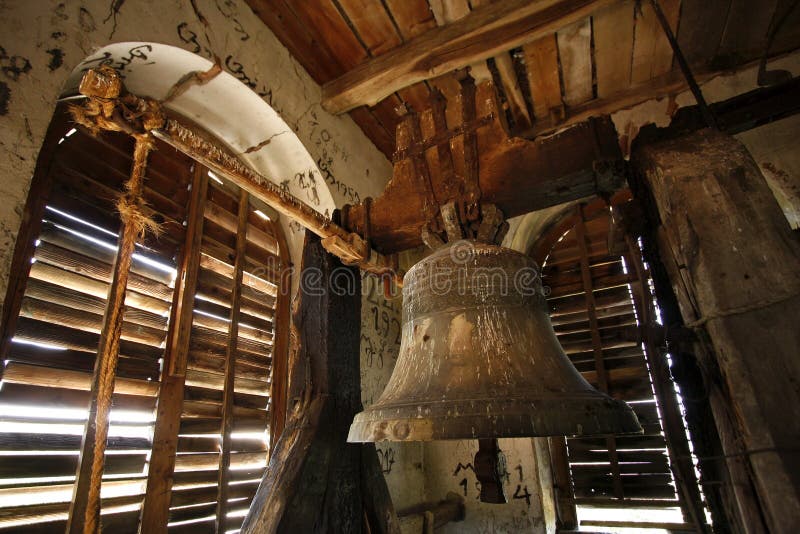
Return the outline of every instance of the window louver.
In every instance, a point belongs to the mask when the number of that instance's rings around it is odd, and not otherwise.
[[[201,177],[208,181],[207,170],[160,142],[148,161],[145,198],[163,232],[139,240],[129,281],[102,490],[102,530],[119,534],[137,532],[153,454],[153,437],[167,341],[175,293],[178,263],[183,253],[198,254],[200,266],[193,309],[181,410],[169,516],[169,531],[215,532],[216,500],[225,499],[223,532],[238,530],[266,465],[273,322],[280,268],[272,222],[257,213],[249,199],[233,187],[210,179],[205,202],[202,245],[193,251],[186,242],[186,227],[191,191]],[[87,411],[91,379],[120,226],[115,204],[131,167],[132,141],[125,135],[105,134],[96,139],[83,132],[70,130],[55,146],[39,211],[42,215],[21,296],[5,352],[0,401],[0,532],[62,532],[66,523]],[[239,308],[232,366],[226,379],[226,358],[231,328],[231,307]],[[237,234],[240,209],[246,240],[237,265]],[[229,457],[230,468],[220,477],[220,463]],[[223,448],[223,423],[230,429]],[[241,264],[241,280],[236,277],[236,266]]]
[[[601,508],[681,508],[685,515],[687,504],[677,493],[659,409],[662,402],[677,403],[673,390],[668,398],[656,398],[651,382],[651,371],[644,351],[635,295],[631,285],[640,282],[631,260],[624,236],[610,232],[611,220],[608,210],[604,210],[584,222],[582,212],[574,226],[562,236],[549,253],[543,269],[543,284],[551,289],[548,301],[553,325],[560,343],[574,365],[593,386],[631,405],[643,428],[642,435],[566,439],[570,481],[561,481],[562,485],[571,484],[571,491],[561,490],[572,504]],[[580,525],[613,526],[601,521],[582,521]]]

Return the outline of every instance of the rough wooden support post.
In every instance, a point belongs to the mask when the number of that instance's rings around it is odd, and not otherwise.
[[[699,336],[710,340],[707,368],[719,367],[721,377],[706,377],[712,384],[717,379],[723,395],[712,406],[725,453],[742,458],[748,466],[768,531],[783,532],[800,521],[800,420],[791,410],[800,404],[800,359],[796,358],[800,337],[797,321],[800,311],[800,237],[792,232],[755,162],[742,144],[730,136],[706,129],[684,137],[638,148],[633,155],[635,164],[652,196],[662,224],[661,256],[670,255],[676,267],[671,276],[686,324],[695,329]],[[760,521],[758,516],[742,518],[746,529]],[[731,443],[742,441],[745,451],[731,450]],[[735,415],[729,428],[726,410]]]
[[[319,238],[307,231],[303,258],[300,302],[294,316],[297,340],[292,359],[296,366],[291,375],[293,380],[303,380],[305,387],[270,458],[270,462],[242,527],[242,532],[246,534],[284,532],[361,532],[366,518],[371,533],[400,532],[385,482],[381,475],[374,446],[347,443],[346,439],[352,418],[360,409],[359,341],[360,337],[360,276],[356,269],[344,266],[322,248]]]
[[[185,383],[185,375],[199,267],[205,206],[209,179],[206,169],[196,163],[187,218],[186,239],[178,269],[166,345],[160,391],[156,411],[157,415],[148,474],[147,488],[142,509],[140,533],[145,534],[166,532],[167,526]]]
[[[634,301],[640,323],[643,328],[643,336],[646,358],[652,379],[652,383],[662,420],[665,438],[681,505],[685,519],[693,524],[698,532],[706,532],[708,528],[705,518],[705,514],[683,422],[675,391],[665,356],[660,349],[654,335],[652,327],[657,326],[652,294],[649,288],[647,275],[641,256],[641,251],[633,238],[628,234],[625,238],[628,250],[625,256],[626,262],[636,273],[637,280],[632,283]]]
[[[216,519],[216,534],[223,534],[225,530],[225,521],[227,508],[231,443],[231,434],[233,426],[233,420],[235,373],[240,314],[240,301],[245,261],[247,226],[249,210],[249,194],[241,188],[239,197],[235,257],[229,323],[228,340],[224,372],[224,386],[222,408],[221,437],[221,452],[219,465]]]
[[[147,157],[154,141],[147,135],[136,135],[131,175],[125,186],[125,193],[119,202],[122,220],[117,251],[93,374],[88,419],[84,430],[72,500],[69,513],[67,531],[72,534],[100,532],[100,492],[104,466],[104,460],[121,334],[127,283],[135,249],[136,240],[145,228],[140,218],[143,214],[137,212],[143,190]]]
[[[600,335],[590,267],[583,209],[583,205],[577,205],[576,210],[576,223],[575,227],[576,239],[580,254],[581,272],[590,327],[592,344],[599,389],[604,393],[609,394],[608,376],[603,357],[602,341]],[[615,436],[606,437],[606,443],[609,454],[614,493],[616,498],[623,500],[624,496]]]
[[[549,438],[550,451],[556,494],[556,505],[558,529],[571,530],[578,528],[577,512],[574,497],[574,491],[570,474],[567,449],[566,438],[558,436]]]

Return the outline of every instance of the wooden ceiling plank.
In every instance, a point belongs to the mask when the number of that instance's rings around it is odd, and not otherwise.
[[[470,3],[466,0],[429,0],[430,7],[438,26],[445,26],[456,22],[462,19],[471,13]],[[476,84],[493,79],[484,59],[470,64],[469,67],[471,76],[475,79]],[[476,5],[480,5],[480,0],[475,0]]]
[[[681,17],[677,37],[680,48],[690,65],[701,64],[705,67],[715,56],[721,41],[731,3],[731,0],[682,0]]]
[[[345,70],[329,50],[319,44],[308,26],[302,23],[295,13],[287,4],[285,0],[247,0],[247,3],[253,11],[270,29],[280,41],[301,64],[317,83],[324,83],[342,74]]]
[[[402,87],[446,73],[517,47],[585,18],[598,9],[610,4],[614,0],[544,0],[533,3],[528,0],[508,0],[479,8],[456,23],[434,29],[416,38],[402,46],[353,69],[343,76],[326,84],[323,88],[323,107],[331,113],[341,113],[363,104],[374,104]]]
[[[778,0],[761,0],[756,2],[749,0],[732,0],[728,14],[726,25],[723,33],[717,55],[722,56],[733,56],[734,61],[738,62],[758,57],[763,53],[768,29],[774,12],[778,4]]]
[[[507,51],[494,57],[495,64],[500,77],[511,113],[515,120],[515,129],[527,129],[531,124],[531,118],[528,112],[527,104],[518,79],[511,56]]]
[[[387,11],[380,2],[369,0],[338,0],[338,4],[341,8],[360,41],[366,47],[366,51],[371,57],[385,53],[401,44],[402,39]],[[369,110],[373,116],[393,139],[399,118],[395,110],[402,104],[401,100],[395,95],[391,95]],[[392,152],[384,154],[390,159]],[[395,143],[391,143],[393,153]]]
[[[397,125],[401,120],[396,110],[401,106],[402,102],[398,96],[393,94],[383,100],[374,106],[370,108],[371,112],[389,134],[392,140],[392,146],[391,153],[394,153],[395,137],[395,132]]]
[[[350,111],[350,116],[366,135],[376,146],[381,152],[390,157],[394,149],[394,136],[389,134],[381,124],[372,114],[368,108],[364,107],[360,107]]]
[[[672,49],[666,37],[652,6],[649,2],[641,2],[641,11],[636,11],[636,18],[632,64],[631,82],[634,84],[643,82],[662,75],[670,71],[672,67],[673,57]],[[680,0],[660,0],[659,4],[673,31],[676,32],[680,11]]]
[[[594,15],[593,20],[593,26],[598,98],[603,98],[629,87],[631,80],[631,60],[633,47],[634,27],[634,1],[627,0],[621,3],[610,6]]]
[[[367,46],[367,51],[371,57],[385,53],[401,44],[402,40],[386,10],[380,2],[372,0],[338,0],[338,3],[344,11],[352,26],[360,37],[362,42]]]
[[[513,63],[507,52],[503,52],[493,57],[498,77],[494,82],[503,87],[509,107],[509,111],[517,123],[530,124],[530,118],[527,113],[527,108],[514,71]],[[471,10],[489,4],[491,0],[473,0],[469,2],[465,0],[431,0],[431,7],[438,24],[442,26],[455,22],[470,14]],[[493,76],[485,61],[479,61],[469,65],[470,73],[477,83],[493,80]]]
[[[553,110],[558,110],[562,109],[561,88],[558,65],[558,54],[556,36],[551,34],[525,45],[523,51],[528,77],[528,81],[536,119],[547,119]]]
[[[404,40],[409,40],[422,34],[431,29],[436,27],[436,22],[426,0],[385,0],[385,4],[397,26]]]
[[[574,106],[585,103],[593,98],[591,40],[591,22],[589,17],[576,22],[565,28],[558,31],[557,36],[559,57],[561,65],[564,85],[564,101],[567,106]]]
[[[335,5],[331,0],[294,0],[291,4],[292,8],[298,17],[305,26],[313,29],[323,47],[330,51],[333,57],[337,58],[347,71],[368,59],[368,55],[358,38],[353,32]]]
[[[527,111],[527,106],[514,70],[513,62],[508,52],[504,51],[493,57],[499,77],[499,82],[502,86],[509,106],[509,110],[517,125],[524,129],[530,125],[530,118]],[[473,0],[469,2],[465,0],[430,0],[430,5],[438,24],[442,26],[455,22],[470,14],[471,10],[490,4],[490,0]],[[493,76],[485,61],[479,61],[469,65],[471,75],[477,83],[492,80]]]
[[[388,16],[395,26],[403,42],[411,39],[432,28],[437,26],[426,0],[384,0],[383,4],[388,11]],[[423,82],[418,82],[408,87],[400,89],[396,92],[403,102],[418,112],[429,107],[429,87]]]

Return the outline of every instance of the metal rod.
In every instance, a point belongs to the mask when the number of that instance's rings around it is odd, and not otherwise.
[[[719,129],[716,119],[704,98],[702,92],[691,71],[690,67],[683,54],[666,18],[657,0],[650,1],[662,28],[669,42],[684,77],[699,107],[704,120],[709,127],[715,129]]]

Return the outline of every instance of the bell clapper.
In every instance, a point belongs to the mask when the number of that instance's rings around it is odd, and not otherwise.
[[[480,497],[481,502],[493,504],[507,504],[507,499],[504,493],[502,476],[506,470],[506,458],[499,446],[497,439],[491,438],[487,439],[479,439],[479,449],[474,458],[474,470],[479,483],[481,484]]]

